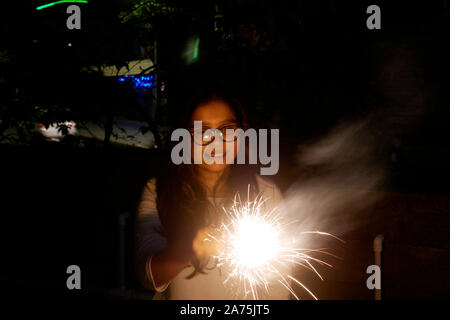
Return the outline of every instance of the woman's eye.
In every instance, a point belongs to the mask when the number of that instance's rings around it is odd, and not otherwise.
[[[212,134],[211,132],[205,133],[204,131],[203,135],[203,139],[206,140],[210,140],[212,138]]]
[[[235,125],[228,125],[230,126],[223,127],[221,131],[226,131],[227,129],[236,130],[238,127]]]
[[[223,139],[228,142],[236,140],[235,130],[239,129],[238,128],[238,126],[234,125],[230,125],[221,129],[223,135]]]

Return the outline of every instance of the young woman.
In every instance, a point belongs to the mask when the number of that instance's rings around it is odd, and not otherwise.
[[[233,99],[217,92],[200,95],[190,102],[179,126],[188,129],[192,134],[192,151],[195,145],[200,146],[203,151],[212,140],[204,134],[206,129],[217,129],[222,132],[223,154],[212,154],[213,157],[223,157],[223,164],[211,163],[173,165],[171,160],[167,170],[161,171],[157,178],[150,179],[144,188],[138,208],[136,223],[137,274],[140,282],[145,288],[164,294],[166,299],[244,299],[252,296],[237,295],[226,287],[223,283],[225,276],[210,257],[217,248],[211,247],[210,242],[204,241],[208,228],[219,222],[224,208],[229,208],[237,191],[243,199],[247,199],[249,184],[251,201],[258,193],[264,196],[266,209],[278,205],[282,199],[279,189],[273,184],[256,174],[256,168],[243,164],[226,164],[226,154],[233,149],[235,157],[237,153],[237,140],[232,137],[227,140],[226,129],[248,128],[246,116],[240,104]],[[270,295],[261,291],[260,298],[267,299],[289,299],[289,292],[281,285],[276,284],[271,287]],[[194,131],[194,121],[202,121],[202,132],[197,136]]]

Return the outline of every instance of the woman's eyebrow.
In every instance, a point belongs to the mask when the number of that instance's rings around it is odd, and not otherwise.
[[[202,128],[210,128],[210,127],[207,123],[205,124],[204,120],[203,122],[202,120]],[[194,123],[191,123],[189,127],[189,129],[194,129]]]
[[[227,124],[225,123],[235,124],[239,122],[235,119],[227,119],[223,121],[222,120],[221,124]]]
[[[220,122],[218,127],[223,126],[225,124],[236,124],[239,122],[235,119],[234,119],[230,118],[232,119],[227,119]],[[210,123],[206,121],[202,121],[202,129],[204,128],[209,129],[207,128],[212,128],[211,124]],[[192,122],[189,127],[189,129],[193,129],[194,128],[194,124]]]

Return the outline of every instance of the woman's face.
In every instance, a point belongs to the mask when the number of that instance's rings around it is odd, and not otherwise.
[[[219,100],[213,100],[198,106],[194,111],[192,115],[190,127],[191,132],[194,133],[194,121],[202,121],[202,135],[208,129],[218,129],[225,133],[227,129],[233,129],[234,130],[238,128],[238,122],[235,114],[233,110],[226,102]],[[233,152],[234,158],[236,158],[237,150],[237,140],[229,140],[223,137],[225,139],[216,138],[208,145],[199,145],[198,141],[192,139],[192,163],[194,163],[194,148],[201,148],[202,154],[203,155],[206,148],[209,147],[212,151],[211,153],[212,159],[216,160],[222,157],[222,164],[214,162],[210,164],[205,163],[205,158],[202,156],[202,163],[196,165],[201,168],[210,171],[218,172],[223,171],[226,167],[226,154]],[[218,153],[220,151],[214,150],[211,148],[218,145],[218,143],[222,144],[222,154]]]

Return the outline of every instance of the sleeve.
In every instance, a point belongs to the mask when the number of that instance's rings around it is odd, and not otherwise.
[[[136,259],[137,275],[139,280],[144,287],[150,290],[158,292],[162,292],[166,290],[169,284],[169,283],[156,287],[151,270],[151,262],[153,255],[165,248],[166,244],[166,239],[161,233],[161,225],[156,206],[156,179],[154,178],[149,180],[143,190],[137,211],[135,230]]]

